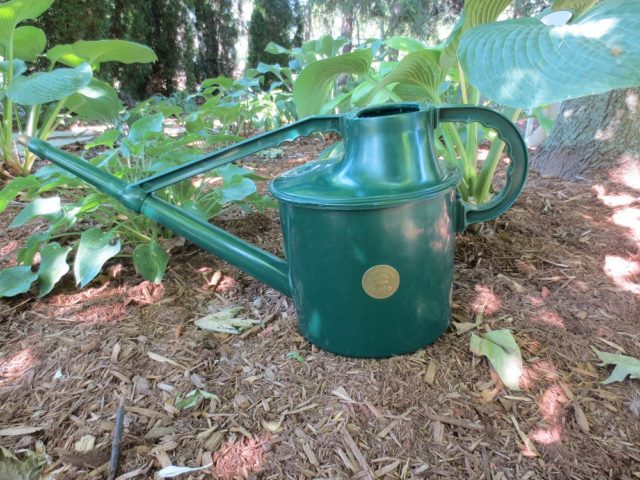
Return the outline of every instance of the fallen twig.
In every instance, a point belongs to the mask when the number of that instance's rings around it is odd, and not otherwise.
[[[108,473],[108,480],[115,480],[117,474],[121,448],[123,426],[125,413],[124,402],[124,396],[120,402],[116,417],[115,427],[113,433],[112,447]]]

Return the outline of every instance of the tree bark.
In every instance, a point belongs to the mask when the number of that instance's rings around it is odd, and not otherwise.
[[[554,127],[549,137],[535,153],[532,157],[530,163],[531,168],[546,176],[553,176],[569,179],[586,176],[598,170],[611,170],[623,164],[638,164],[640,160],[640,130],[637,126],[640,115],[640,88],[630,88],[564,102]]]

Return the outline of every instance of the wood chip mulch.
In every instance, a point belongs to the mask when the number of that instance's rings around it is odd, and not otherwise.
[[[600,367],[594,349],[640,357],[640,191],[605,178],[573,183],[531,175],[522,197],[506,215],[476,230],[458,236],[455,266],[454,322],[481,322],[477,330],[510,328],[522,350],[526,366],[519,391],[508,391],[483,358],[475,357],[469,350],[469,333],[458,335],[453,328],[438,341],[411,355],[381,360],[346,359],[317,349],[297,334],[293,302],[222,261],[189,245],[175,248],[162,287],[143,282],[126,259],[81,292],[67,279],[43,300],[30,295],[0,300],[0,432],[0,446],[13,450],[44,448],[52,462],[47,469],[57,479],[106,478],[116,411],[122,398],[126,409],[119,479],[152,478],[155,471],[170,465],[211,467],[179,478],[350,479],[468,478],[479,479],[640,479],[640,384],[638,380],[602,385],[611,368]],[[263,215],[228,214],[218,222],[267,249],[281,254],[281,239],[276,211]],[[244,315],[264,323],[239,335],[213,334],[197,329],[193,322],[205,314],[232,306],[244,306]],[[249,162],[260,174],[271,176],[314,157],[323,145],[316,138],[285,146],[285,159]],[[15,230],[1,229],[0,262],[6,267],[37,223]],[[216,395],[180,411],[175,402],[196,388]],[[11,207],[0,218],[4,228],[18,209]]]

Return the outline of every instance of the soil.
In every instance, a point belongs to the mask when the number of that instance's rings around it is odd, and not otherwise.
[[[461,334],[453,327],[438,341],[413,354],[381,360],[348,359],[319,350],[298,335],[293,301],[191,244],[174,246],[164,284],[157,286],[141,280],[127,259],[110,263],[109,271],[84,290],[75,289],[71,275],[42,300],[34,294],[0,300],[0,445],[16,453],[26,449],[45,451],[51,462],[47,469],[56,479],[106,478],[116,413],[123,398],[126,412],[119,478],[150,478],[165,465],[212,466],[179,478],[354,479],[376,478],[571,479],[640,479],[640,384],[634,379],[603,385],[612,367],[601,366],[594,349],[640,357],[640,190],[605,177],[573,183],[531,175],[517,204],[497,220],[457,236],[453,321],[463,330],[465,321],[478,323],[475,329]],[[469,352],[470,334],[509,328],[521,348],[525,367],[518,392],[504,387],[486,359]],[[232,213],[216,222],[270,251],[282,255],[277,211],[261,215]],[[243,315],[263,322],[239,335],[208,333],[194,326],[195,319],[233,306],[244,307]],[[269,177],[315,157],[324,144],[318,139],[307,139],[284,147],[285,158],[270,160],[254,158],[248,165]],[[30,233],[43,226],[34,221],[21,229],[6,229],[19,207],[13,204],[0,218],[0,263],[8,267]],[[216,395],[181,411],[178,400],[196,388]]]

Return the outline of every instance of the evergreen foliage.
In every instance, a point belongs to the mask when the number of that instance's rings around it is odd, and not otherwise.
[[[292,48],[292,31],[295,26],[294,17],[289,0],[254,0],[254,7],[249,26],[249,48],[247,65],[256,66],[260,62],[287,65],[288,58],[287,54],[275,55],[264,51],[269,42],[273,42],[285,48]]]
[[[59,0],[54,2],[48,10],[35,20],[33,24],[42,29],[47,33],[48,46],[51,47],[55,45],[72,43],[78,40],[94,40],[108,37],[110,28],[111,16],[113,9],[113,1],[79,0]]]
[[[233,0],[194,0],[195,28],[198,46],[195,64],[195,78],[198,82],[208,78],[220,75],[231,76],[236,66],[236,53],[235,44],[239,35]]]

